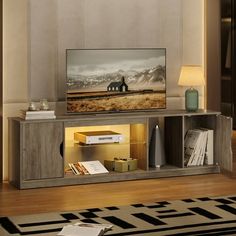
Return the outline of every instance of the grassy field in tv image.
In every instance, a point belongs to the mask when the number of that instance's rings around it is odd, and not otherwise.
[[[143,91],[135,92],[126,92],[118,93],[112,92],[105,94],[104,92],[98,93],[100,92],[92,93],[93,92],[79,94],[79,98],[75,96],[78,94],[68,94],[67,101],[67,112],[86,112],[109,111],[122,111],[133,110],[162,108],[166,108],[166,96],[164,92],[160,91],[160,92],[147,91]]]

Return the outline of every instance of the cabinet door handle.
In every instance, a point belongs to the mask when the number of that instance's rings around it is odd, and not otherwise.
[[[60,154],[63,159],[64,156],[64,150],[63,145],[64,147],[64,142],[62,141],[60,145]]]

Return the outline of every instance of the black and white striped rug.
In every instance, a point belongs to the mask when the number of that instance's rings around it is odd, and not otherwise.
[[[226,235],[236,235],[236,196],[229,196],[225,197],[214,197],[210,198],[206,197],[194,199],[188,199],[140,204],[135,204],[127,206],[110,206],[102,208],[93,208],[69,212],[49,213],[33,215],[29,215],[10,217],[0,217],[0,236],[15,235],[42,235],[46,236],[57,235],[64,225],[73,224],[79,221],[84,222],[114,224],[112,230],[108,231],[105,235],[115,236],[134,235],[143,235],[148,236],[152,235],[159,236],[167,235],[194,236],[203,235],[207,236]]]

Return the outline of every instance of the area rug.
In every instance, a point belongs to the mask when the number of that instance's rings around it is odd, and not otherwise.
[[[175,235],[185,236],[220,235],[236,235],[236,196],[229,196],[225,197],[205,197],[193,199],[187,199],[171,201],[164,201],[152,203],[143,203],[126,206],[110,206],[102,208],[94,208],[68,212],[49,213],[33,215],[29,215],[10,217],[0,217],[0,236],[15,235],[37,235],[48,236],[57,235],[64,225],[73,224],[79,221],[86,222],[112,224],[113,228],[105,234],[110,236],[143,235],[147,236],[154,235],[166,236]]]

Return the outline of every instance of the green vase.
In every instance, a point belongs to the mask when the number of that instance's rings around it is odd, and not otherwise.
[[[187,89],[185,93],[185,107],[186,111],[190,112],[194,112],[198,110],[198,90],[197,90],[193,88],[189,88],[191,89]]]

